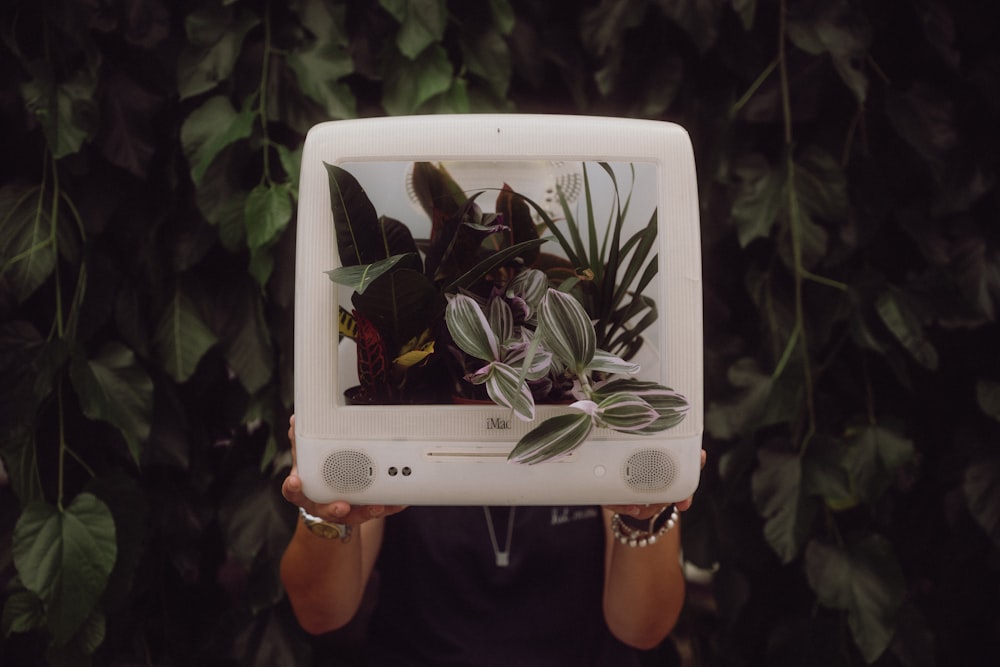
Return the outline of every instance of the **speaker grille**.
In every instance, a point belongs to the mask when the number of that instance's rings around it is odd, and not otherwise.
[[[374,463],[369,455],[364,452],[356,450],[340,450],[333,452],[324,459],[322,469],[322,476],[325,483],[332,489],[340,493],[355,493],[368,489],[374,481]]]
[[[672,455],[665,451],[656,449],[637,450],[627,458],[623,464],[622,475],[627,486],[634,491],[645,492],[661,492],[669,488],[673,482],[677,473],[677,467]]]

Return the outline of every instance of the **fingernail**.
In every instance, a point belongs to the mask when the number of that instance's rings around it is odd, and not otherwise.
[[[369,508],[369,516],[373,518],[379,518],[383,513],[384,509],[379,506],[374,506]]]

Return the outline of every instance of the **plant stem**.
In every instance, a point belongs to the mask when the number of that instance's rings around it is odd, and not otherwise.
[[[808,417],[807,431],[802,438],[800,447],[804,451],[816,429],[815,401],[807,332],[805,325],[803,287],[803,283],[806,272],[802,263],[801,217],[795,184],[795,163],[793,157],[793,149],[792,120],[786,47],[787,31],[787,0],[781,0],[779,15],[778,56],[784,126],[784,135],[787,175],[788,214],[791,234],[794,269],[795,329],[800,340],[800,347],[803,360],[803,378],[805,393],[805,406]]]
[[[267,116],[269,67],[271,55],[272,28],[271,23],[270,0],[266,0],[263,12],[264,43],[262,55],[261,76],[258,98],[258,107],[261,130],[263,135],[263,171],[262,178],[267,184],[271,184],[271,180],[269,160],[270,156],[270,142],[268,132],[268,114]]]

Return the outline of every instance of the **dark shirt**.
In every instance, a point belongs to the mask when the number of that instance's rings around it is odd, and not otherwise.
[[[385,537],[377,564],[378,596],[369,628],[369,661],[376,666],[430,665],[434,667],[589,666],[627,667],[639,664],[639,653],[615,639],[606,626],[602,609],[605,539],[600,507],[516,507],[510,546],[510,566],[498,567],[482,507],[412,507],[386,519]],[[509,507],[492,507],[491,512],[497,544],[502,551],[507,546]]]

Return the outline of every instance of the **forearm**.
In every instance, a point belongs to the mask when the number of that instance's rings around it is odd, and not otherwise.
[[[606,572],[604,590],[604,615],[609,628],[621,641],[638,648],[652,648],[661,642],[674,628],[684,602],[685,586],[680,560],[679,525],[646,547],[633,547],[622,544],[609,536],[606,557]],[[605,521],[607,526],[612,513],[605,511]]]
[[[356,527],[350,540],[345,543],[338,539],[325,539],[313,534],[300,521],[282,558],[280,569],[281,578],[294,612],[300,624],[307,632],[318,634],[336,629],[348,623],[356,614],[362,600],[381,538],[382,520],[378,519]]]

